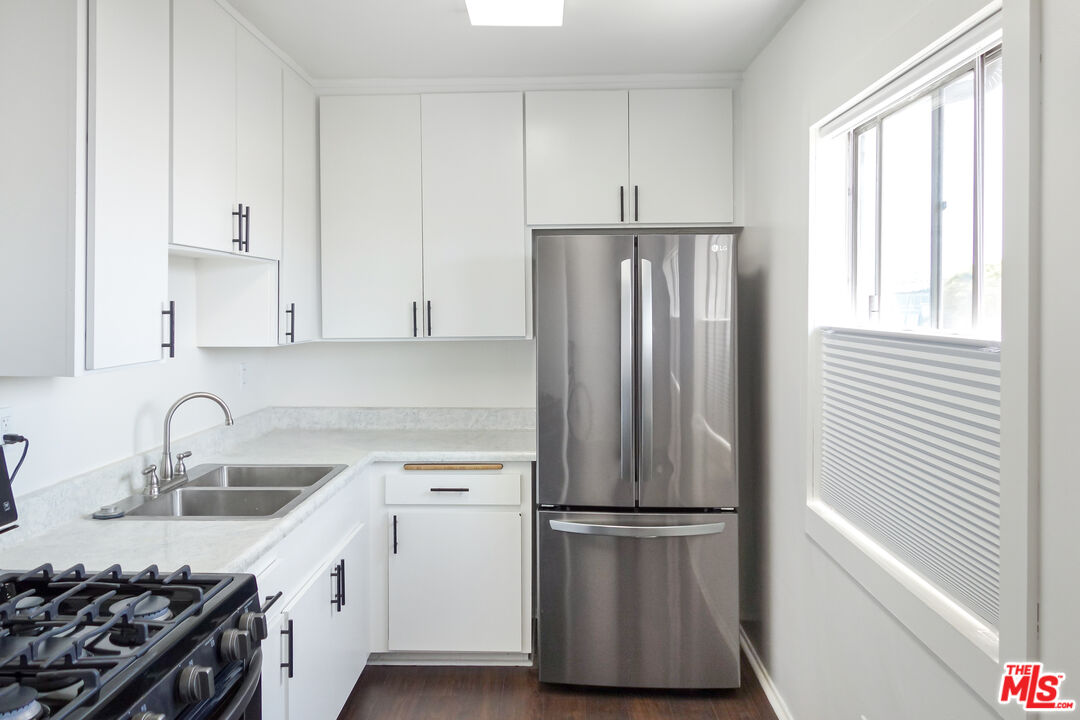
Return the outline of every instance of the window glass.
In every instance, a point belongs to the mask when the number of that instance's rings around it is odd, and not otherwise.
[[[974,213],[975,205],[975,147],[974,72],[966,72],[937,91],[940,156],[940,328],[951,331],[967,331],[971,329],[973,309],[973,275],[975,251]]]
[[[891,328],[932,328],[931,305],[931,160],[933,103],[930,97],[924,96],[883,119],[881,126],[881,194],[880,321]]]
[[[984,80],[984,117],[983,188],[984,205],[983,240],[983,263],[980,317],[980,328],[989,335],[999,336],[1001,323],[1002,241],[1003,124],[1002,62],[1000,55],[985,63]]]
[[[856,204],[856,268],[856,286],[855,293],[856,311],[860,317],[867,317],[871,307],[869,299],[877,293],[876,284],[877,250],[876,245],[877,217],[877,148],[878,128],[874,126],[859,134],[856,139],[857,167]]]

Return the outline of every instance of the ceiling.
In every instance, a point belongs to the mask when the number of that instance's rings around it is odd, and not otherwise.
[[[743,71],[802,0],[566,0],[563,28],[507,28],[470,26],[464,0],[231,0],[232,5],[316,79],[359,79],[534,77],[597,75],[715,73]]]

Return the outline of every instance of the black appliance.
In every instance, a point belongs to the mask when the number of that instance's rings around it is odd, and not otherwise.
[[[258,597],[253,575],[193,574],[187,566],[165,575],[155,565],[135,574],[124,573],[118,565],[93,574],[80,565],[58,572],[49,564],[27,572],[0,571],[0,718],[15,720],[256,720],[261,718],[261,641],[268,631]]]
[[[13,495],[13,491],[2,444],[0,444],[0,534],[18,527],[15,523],[18,517]]]

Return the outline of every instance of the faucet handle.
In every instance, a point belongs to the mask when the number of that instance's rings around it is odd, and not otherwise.
[[[157,466],[152,464],[151,464],[142,471],[142,475],[146,478],[146,485],[143,492],[152,496],[156,496],[159,490],[159,479],[157,475]]]
[[[176,458],[176,462],[174,466],[174,476],[186,476],[187,472],[184,460],[192,456],[192,451],[184,451],[177,454]]]

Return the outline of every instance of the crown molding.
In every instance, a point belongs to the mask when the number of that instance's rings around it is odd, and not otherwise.
[[[742,78],[742,73],[702,73],[690,74],[581,75],[577,76],[441,78],[313,79],[312,83],[319,95],[408,94],[450,92],[471,92],[554,90],[657,89],[719,87],[738,87]]]

